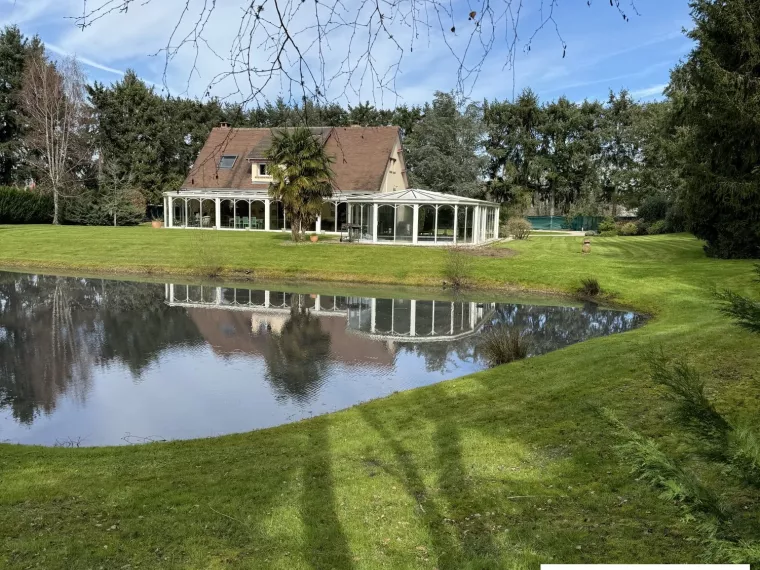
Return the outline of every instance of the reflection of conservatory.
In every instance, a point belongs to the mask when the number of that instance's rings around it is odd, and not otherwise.
[[[377,243],[436,244],[480,244],[498,238],[499,206],[495,203],[431,191],[410,189],[392,192],[370,193],[342,193],[341,198],[324,202],[321,214],[308,230],[314,232],[336,233],[345,231],[353,240]],[[264,190],[239,191],[205,190],[165,194],[166,227],[171,227],[231,230],[254,230],[271,231],[290,229],[281,203],[270,198]]]
[[[464,301],[448,301],[368,298],[364,297],[312,295],[274,291],[241,289],[220,287],[167,284],[165,292],[168,305],[177,307],[215,309],[250,312],[252,329],[265,325],[274,330],[275,321],[267,322],[268,317],[287,317],[293,308],[304,309],[317,316],[345,318],[347,332],[378,340],[426,342],[454,340],[470,336],[479,331],[490,318],[496,304]],[[280,318],[280,325],[285,322]]]

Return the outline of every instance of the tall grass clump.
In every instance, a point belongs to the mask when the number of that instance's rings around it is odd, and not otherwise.
[[[584,298],[589,298],[598,297],[602,293],[602,289],[599,282],[596,278],[590,277],[581,279],[581,285],[576,290],[578,295]]]
[[[202,271],[207,277],[214,278],[218,277],[222,271],[222,264],[219,259],[222,252],[219,242],[219,235],[216,230],[208,229],[198,229],[191,231],[193,238],[193,248],[196,259],[199,261]]]
[[[462,289],[467,287],[472,279],[473,263],[473,258],[465,248],[453,246],[448,249],[445,260],[443,274],[446,284],[455,289]]]
[[[489,366],[493,367],[522,359],[528,356],[528,343],[524,336],[517,329],[500,324],[483,333],[481,344],[481,353]]]

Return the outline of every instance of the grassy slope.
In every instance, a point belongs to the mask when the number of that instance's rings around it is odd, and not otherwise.
[[[760,358],[756,339],[732,326],[715,310],[709,291],[717,284],[751,291],[750,263],[705,260],[697,241],[687,236],[655,236],[636,238],[594,238],[591,256],[580,256],[580,238],[552,238],[509,245],[520,251],[514,258],[478,259],[475,272],[481,285],[519,285],[569,291],[583,276],[594,275],[623,302],[655,313],[655,319],[641,330],[579,344],[544,356],[486,371],[469,377],[403,393],[331,415],[275,429],[214,439],[124,448],[71,450],[0,446],[0,562],[10,567],[82,568],[113,567],[240,568],[435,568],[538,567],[539,562],[689,562],[700,555],[689,528],[680,524],[678,512],[632,478],[613,458],[608,427],[595,414],[594,405],[612,406],[625,421],[671,445],[666,407],[647,378],[642,356],[653,346],[686,357],[710,376],[709,387],[722,409],[757,422]],[[193,269],[192,232],[74,228],[0,228],[0,265],[28,257],[30,263],[79,263],[92,269],[176,265],[186,271]],[[274,268],[288,275],[310,275],[325,270],[356,280],[438,281],[444,252],[403,248],[271,245],[273,236],[215,236],[224,244],[223,263],[240,268]]]

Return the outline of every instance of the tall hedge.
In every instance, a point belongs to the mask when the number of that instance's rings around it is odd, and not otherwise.
[[[53,218],[53,197],[41,195],[35,192],[9,187],[0,187],[0,224],[20,224],[51,223]]]

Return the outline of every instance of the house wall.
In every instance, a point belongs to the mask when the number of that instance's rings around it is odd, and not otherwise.
[[[405,164],[400,140],[397,139],[389,158],[383,182],[379,191],[382,192],[391,192],[408,188],[408,185],[405,170]],[[394,158],[397,160],[390,160]]]
[[[252,182],[268,183],[272,181],[272,176],[269,174],[263,176],[259,174],[259,164],[263,164],[263,161],[259,161],[257,162],[250,162],[251,166]]]

